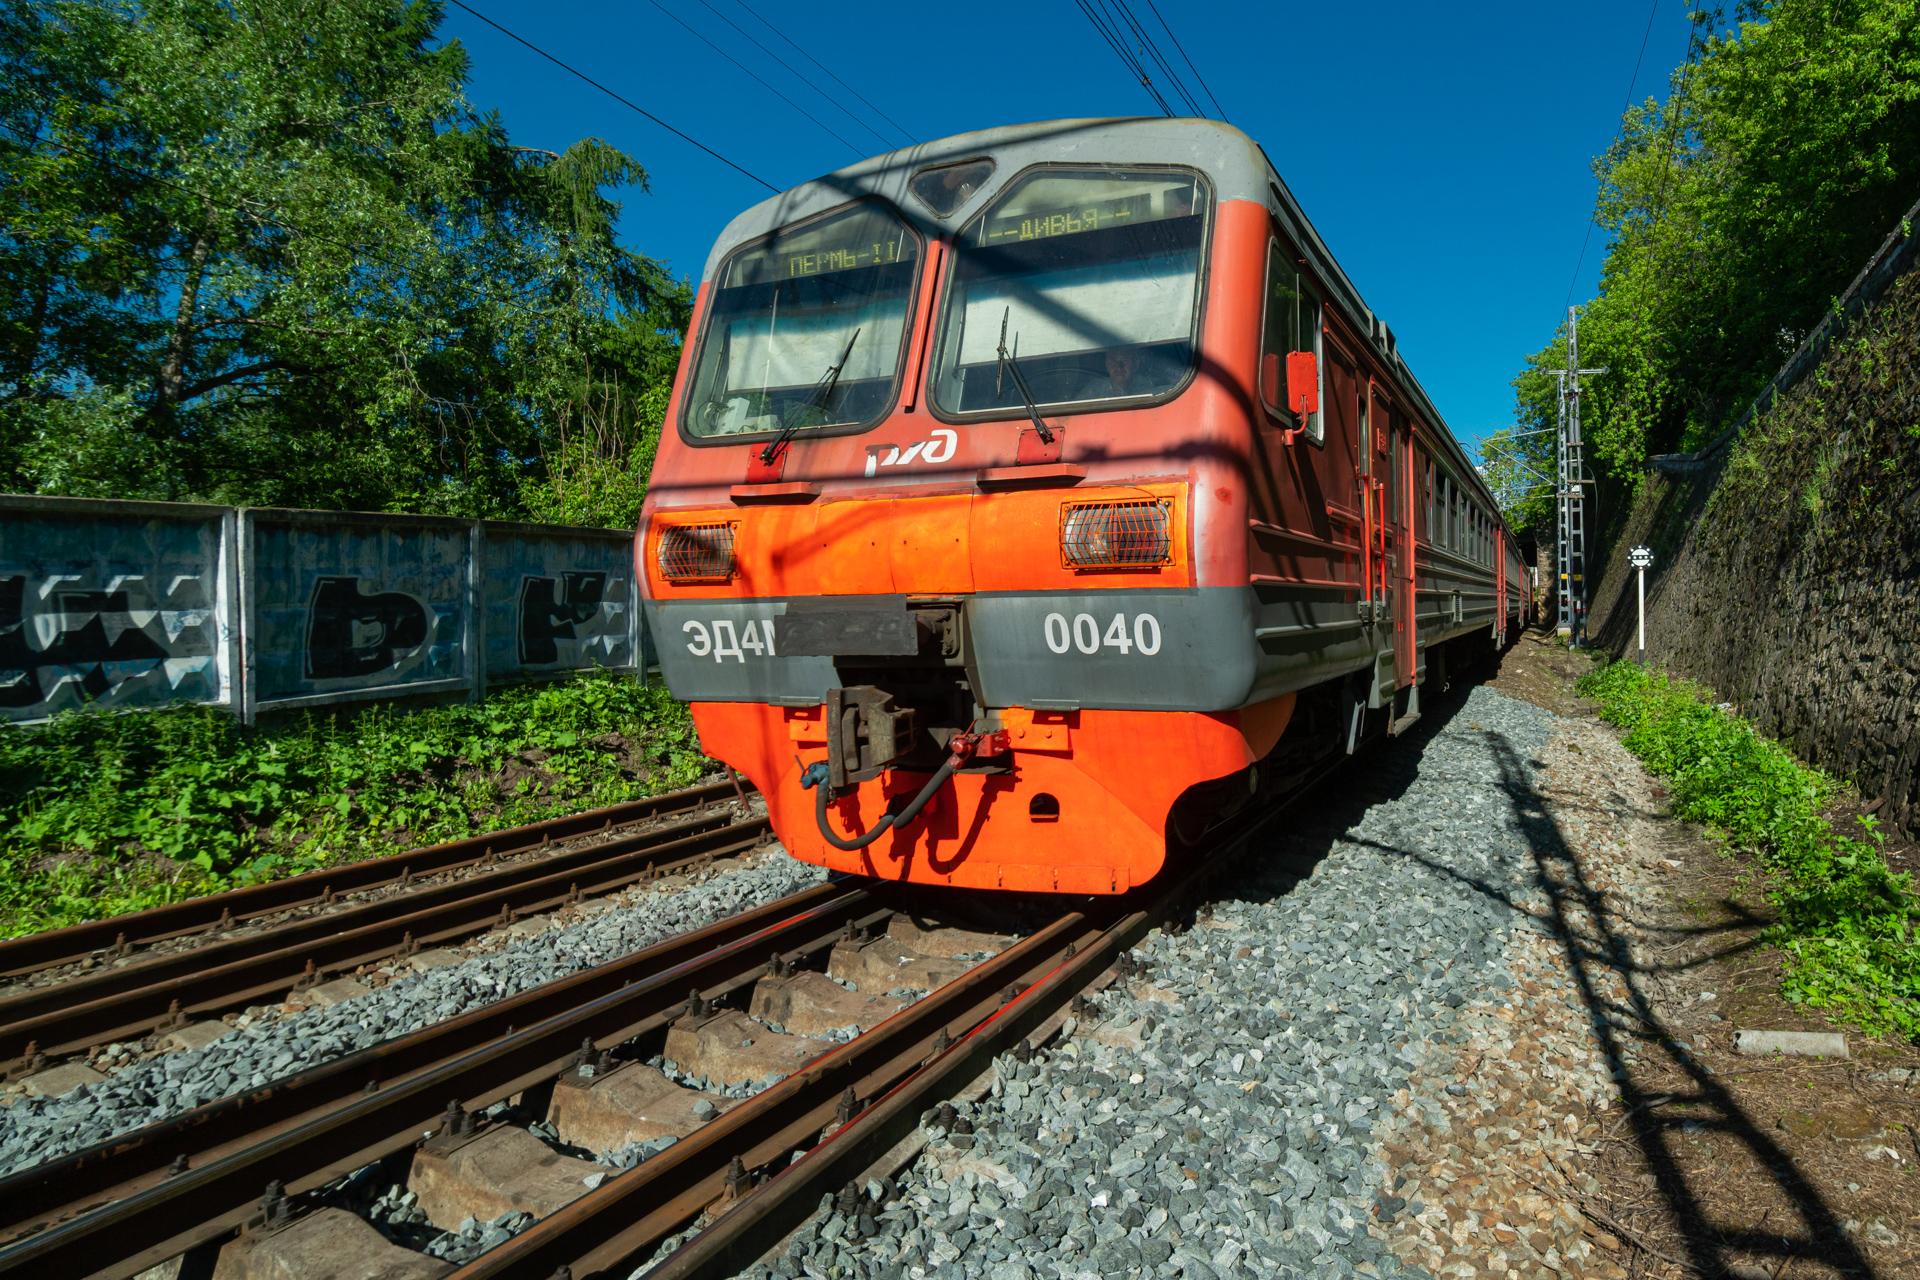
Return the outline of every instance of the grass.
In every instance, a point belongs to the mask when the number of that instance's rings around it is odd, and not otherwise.
[[[690,716],[662,690],[622,676],[597,673],[561,683],[503,689],[479,704],[402,709],[379,705],[248,730],[219,709],[196,707],[117,713],[79,710],[32,729],[0,725],[0,937],[124,913],[222,889],[641,797],[688,785],[713,766],[699,752]]]
[[[1838,784],[1755,731],[1748,722],[1716,707],[1701,688],[1629,662],[1616,662],[1582,678],[1577,691],[1600,702],[1602,717],[1626,730],[1625,745],[1655,773],[1669,779],[1677,815],[1709,825],[1735,851],[1754,857],[1779,917],[1766,936],[1786,955],[1783,992],[1794,1003],[1827,1010],[1871,1033],[1920,1040],[1920,952],[1914,936],[1920,905],[1908,874],[1893,872],[1882,855],[1882,841],[1871,817],[1861,817],[1857,835],[1836,831],[1822,813]]]

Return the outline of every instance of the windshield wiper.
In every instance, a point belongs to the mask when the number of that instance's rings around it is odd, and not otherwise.
[[[1016,356],[1010,353],[1007,346],[1007,331],[1011,305],[1004,309],[997,356],[995,393],[1000,394],[1002,387],[1001,375],[1009,371],[1042,444],[1053,444],[1053,432],[1042,419],[1027,383],[1018,365]]]
[[[861,331],[857,326],[850,336],[838,362],[830,366],[821,377],[808,401],[792,411],[780,432],[759,454],[762,465],[770,465],[779,452],[805,423],[804,419],[811,412],[823,413]]]

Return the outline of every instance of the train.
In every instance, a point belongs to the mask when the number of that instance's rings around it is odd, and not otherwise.
[[[1530,594],[1519,546],[1480,475],[1261,147],[1237,128],[1210,119],[1070,119],[986,129],[889,152],[779,193],[733,218],[706,261],[635,540],[635,569],[666,685],[690,707],[704,749],[758,787],[780,841],[795,858],[882,881],[1028,893],[1116,895],[1148,882],[1239,809],[1287,786],[1309,763],[1406,730],[1434,689],[1529,622]]]

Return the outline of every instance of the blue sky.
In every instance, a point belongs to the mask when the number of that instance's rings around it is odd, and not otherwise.
[[[1468,441],[1512,419],[1511,380],[1525,353],[1545,343],[1563,313],[1571,281],[1576,304],[1593,292],[1604,247],[1597,230],[1577,278],[1573,275],[1594,193],[1591,160],[1612,140],[1651,11],[1653,25],[1632,97],[1665,96],[1669,71],[1685,58],[1688,26],[1683,0],[1582,5],[1536,3],[1186,6],[1156,2],[1229,118],[1262,143],[1369,304],[1397,331],[1403,353],[1458,435]],[[474,7],[781,188],[889,148],[727,26],[722,14],[822,86],[891,141],[897,132],[730,0],[558,3],[533,0],[472,0]],[[918,141],[997,124],[1056,118],[1159,113],[1071,0],[1021,0],[938,9],[856,0],[833,4],[746,1]],[[472,58],[471,100],[500,112],[515,143],[557,149],[595,135],[633,154],[651,173],[651,193],[627,192],[621,231],[629,246],[697,279],[712,239],[734,214],[766,195],[764,189],[450,5],[441,33],[464,42]],[[707,36],[846,140],[837,140],[688,32],[674,17]],[[1187,71],[1143,0],[1132,7],[1180,72]]]

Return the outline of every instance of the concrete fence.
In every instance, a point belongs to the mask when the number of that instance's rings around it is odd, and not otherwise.
[[[262,711],[427,694],[479,696],[489,686],[561,676],[581,669],[645,670],[647,658],[626,533],[594,529],[369,513],[301,511],[0,495],[0,719],[32,723],[79,704],[147,708],[182,702],[227,706],[249,723]]]

